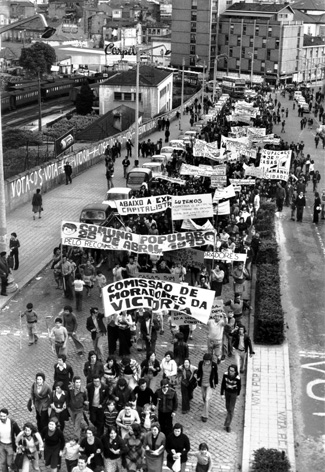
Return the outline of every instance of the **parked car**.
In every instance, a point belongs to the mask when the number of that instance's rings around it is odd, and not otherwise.
[[[164,167],[162,163],[160,162],[154,162],[150,161],[152,162],[147,162],[143,163],[142,167],[146,168],[151,170],[152,172],[153,177],[155,177],[157,175],[159,175],[163,173]]]
[[[168,160],[171,160],[173,155],[173,150],[175,149],[171,146],[165,146],[164,148],[163,146],[160,152],[166,156]]]
[[[168,161],[168,160],[165,154],[160,154],[158,155],[153,155],[151,158],[151,162],[160,162],[163,166],[163,168],[165,168]]]
[[[126,200],[132,198],[132,194],[133,192],[131,188],[123,187],[114,187],[110,189],[109,189],[106,194],[106,200],[101,203],[106,204],[112,209],[116,210],[116,205],[115,201],[118,200]]]
[[[145,184],[145,185],[149,191],[150,190],[153,177],[152,174],[152,170],[144,167],[135,167],[128,172],[126,185],[133,190],[140,190],[141,186]]]
[[[109,226],[108,222],[109,222],[112,217],[113,210],[109,205],[105,203],[101,203],[97,202],[98,203],[94,203],[88,204],[82,209],[79,220],[80,222],[102,226]]]

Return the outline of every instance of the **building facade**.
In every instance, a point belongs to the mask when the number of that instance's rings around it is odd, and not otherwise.
[[[303,46],[303,21],[294,21],[294,11],[290,6],[278,4],[244,3],[240,2],[231,6],[220,16],[218,28],[218,40],[216,56],[225,55],[217,61],[218,77],[225,74],[246,78],[254,77],[275,83],[282,81],[291,81],[299,69],[298,52]]]
[[[144,120],[149,119],[161,113],[172,110],[173,82],[173,77],[172,73],[149,66],[140,66],[139,109],[139,113],[143,115]],[[100,116],[104,114],[120,105],[126,105],[131,108],[135,109],[136,103],[136,72],[135,69],[123,72],[117,74],[100,84],[99,89],[99,110]]]

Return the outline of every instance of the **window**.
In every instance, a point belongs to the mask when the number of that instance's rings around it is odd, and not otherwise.
[[[191,22],[191,32],[196,32],[196,22]]]
[[[265,48],[266,46],[266,38],[262,38],[262,47]]]
[[[252,37],[250,37],[249,42],[249,46],[252,47],[254,46],[254,38]]]
[[[212,46],[211,49],[211,55],[215,56],[216,52],[216,50],[215,46]]]
[[[259,27],[258,24],[255,28],[255,35],[259,35]]]
[[[195,55],[196,53],[196,47],[194,45],[190,45],[190,53],[191,55]]]
[[[230,26],[230,34],[233,34],[234,32],[234,26],[232,23]]]
[[[241,38],[239,35],[237,38],[237,46],[241,46]]]
[[[225,36],[225,44],[228,44],[229,40],[229,37],[227,33]]]
[[[267,49],[267,60],[270,60],[271,58],[271,50],[269,49]]]
[[[122,93],[120,92],[114,92],[114,101],[121,101],[122,99]]]
[[[261,70],[264,71],[265,69],[265,63],[263,60],[261,63]]]
[[[233,57],[233,49],[231,46],[229,49],[229,57]]]
[[[268,27],[268,37],[271,37],[272,35],[272,27]]]
[[[245,57],[245,49],[243,46],[241,49],[241,56],[244,57]]]
[[[245,25],[243,25],[243,34],[246,35],[247,30],[247,26]]]
[[[214,34],[212,35],[211,36],[211,41],[214,45],[216,42],[216,35]]]
[[[192,11],[191,14],[191,21],[197,21],[197,13],[196,11]]]
[[[193,9],[197,9],[197,0],[192,0],[191,8]]]
[[[238,58],[236,61],[236,68],[240,68],[240,62],[241,62]]]
[[[274,64],[274,71],[277,71],[278,69],[278,64]]]
[[[190,56],[190,66],[195,66],[195,56]]]
[[[276,39],[275,42],[275,49],[279,49],[280,40],[278,39]]]
[[[190,34],[190,43],[196,43],[196,34]]]

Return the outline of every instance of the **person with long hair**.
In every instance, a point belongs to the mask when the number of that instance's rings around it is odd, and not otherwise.
[[[48,425],[49,415],[48,413],[51,401],[51,395],[52,391],[49,385],[45,381],[45,374],[41,372],[38,372],[35,377],[35,381],[31,388],[30,397],[31,409],[35,408],[36,415],[37,427],[40,432]]]
[[[101,437],[101,441],[103,446],[103,451],[105,472],[120,472],[122,465],[122,457],[126,452],[126,448],[124,440],[118,435],[116,427],[112,427],[108,429],[106,434]]]
[[[104,365],[104,378],[106,382],[106,384],[109,388],[109,393],[111,394],[118,381],[120,369],[116,359],[114,355],[109,355],[107,358],[106,362]]]
[[[49,421],[48,425],[41,431],[41,436],[44,442],[44,458],[45,466],[50,466],[52,472],[56,472],[61,463],[61,458],[65,445],[65,440],[64,436],[62,432],[58,426],[58,422],[57,418],[53,417]]]
[[[63,382],[59,381],[60,382],[56,382],[55,387],[51,395],[51,417],[56,417],[59,422],[61,431],[63,432],[65,425],[65,421],[68,421],[69,417],[69,413],[67,407],[68,400],[68,396],[67,392],[63,388]]]
[[[40,471],[39,462],[39,455],[44,449],[44,444],[41,436],[34,425],[30,422],[26,422],[23,427],[22,431],[18,434],[15,440],[17,449],[17,453],[23,453],[23,457],[22,472],[29,472],[31,466],[36,471]]]
[[[88,460],[88,464],[90,469],[95,470],[97,466],[103,466],[103,461],[101,453],[102,453],[103,447],[101,440],[95,435],[95,428],[88,426],[86,430],[86,437],[81,441],[80,446],[80,451],[87,456]]]
[[[221,385],[221,396],[225,395],[226,406],[227,414],[224,426],[227,432],[231,432],[230,426],[232,421],[237,398],[239,396],[241,389],[241,381],[240,377],[238,373],[238,369],[236,364],[231,364],[228,368],[228,372],[224,373]]]
[[[151,431],[145,435],[143,447],[144,447],[145,451],[146,468],[147,472],[162,472],[165,447],[166,439],[165,435],[161,431],[159,423],[157,421],[151,425]]]
[[[157,360],[155,352],[149,352],[146,359],[142,361],[141,366],[141,377],[143,377],[147,382],[147,386],[154,392],[156,391],[156,387],[157,377],[158,374],[161,370],[159,361]]]
[[[91,383],[94,376],[94,375],[98,375],[101,379],[104,375],[104,367],[102,361],[98,359],[97,353],[93,350],[88,353],[88,361],[85,362],[83,370],[85,376],[87,380],[87,383]]]
[[[172,433],[168,435],[166,441],[167,463],[167,467],[174,471],[176,461],[180,461],[180,471],[185,472],[186,464],[188,457],[187,455],[190,450],[190,441],[187,435],[183,433],[183,426],[179,423],[175,423]]]

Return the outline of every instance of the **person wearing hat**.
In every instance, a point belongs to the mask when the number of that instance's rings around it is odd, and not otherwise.
[[[168,379],[162,379],[160,384],[161,388],[156,391],[157,404],[158,414],[158,420],[161,427],[161,431],[167,436],[172,433],[173,427],[173,418],[176,414],[178,406],[178,399],[176,391],[170,387]]]
[[[10,270],[6,257],[6,252],[4,251],[0,253],[0,273],[1,291],[1,295],[3,296],[7,296],[7,292],[8,278],[10,271]]]
[[[203,408],[201,418],[203,422],[207,422],[209,413],[209,408],[212,395],[213,391],[218,383],[218,370],[217,363],[212,361],[212,355],[209,353],[204,353],[203,360],[199,362],[197,374],[197,378],[198,384],[201,388],[202,397],[203,403]]]

